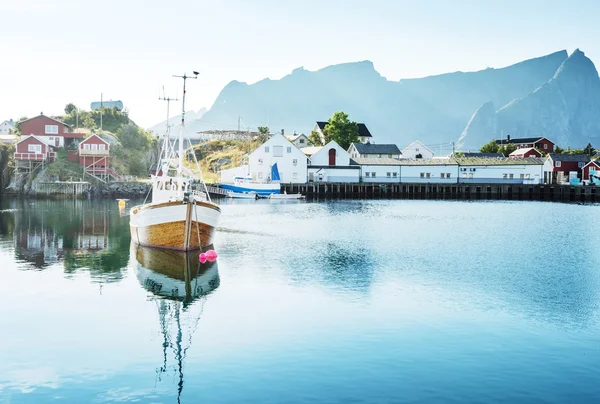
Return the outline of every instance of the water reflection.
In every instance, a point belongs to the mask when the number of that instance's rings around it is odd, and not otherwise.
[[[199,251],[188,253],[143,247],[136,245],[132,242],[130,246],[131,258],[138,281],[150,293],[151,299],[155,303],[159,318],[159,326],[162,337],[162,364],[156,371],[157,382],[161,382],[172,367],[177,379],[177,401],[179,404],[184,384],[184,361],[188,350],[191,346],[193,334],[197,329],[207,296],[217,289],[220,283],[217,262],[211,262],[199,263]],[[169,356],[171,356],[175,365],[169,366]]]

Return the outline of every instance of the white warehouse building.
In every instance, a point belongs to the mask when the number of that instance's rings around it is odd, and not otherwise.
[[[307,156],[286,138],[280,134],[276,134],[252,152],[249,156],[249,174],[254,181],[263,182],[267,182],[271,180],[271,171],[272,167],[276,162],[280,178],[281,183],[307,183]]]

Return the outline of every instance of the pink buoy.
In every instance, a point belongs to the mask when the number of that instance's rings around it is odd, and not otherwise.
[[[209,261],[214,261],[217,259],[218,255],[216,251],[214,250],[209,250],[206,252],[206,256]]]
[[[199,261],[202,263],[205,263],[206,262],[208,258],[206,253],[200,253],[199,257]]]

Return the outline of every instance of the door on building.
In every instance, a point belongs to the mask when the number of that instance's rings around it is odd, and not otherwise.
[[[335,166],[336,164],[336,150],[335,148],[331,148],[329,151],[329,165],[331,166]]]

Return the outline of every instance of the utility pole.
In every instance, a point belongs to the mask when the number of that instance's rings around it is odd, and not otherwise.
[[[103,95],[101,92],[101,100],[100,117],[100,133],[102,133],[103,117]]]
[[[240,126],[241,118],[242,117],[238,116],[238,126],[237,131],[239,136],[240,129]]]
[[[455,151],[455,142],[453,141],[451,142],[452,148],[452,155],[454,155]]]
[[[75,106],[76,110],[76,130],[78,130],[78,108],[79,107]]]

